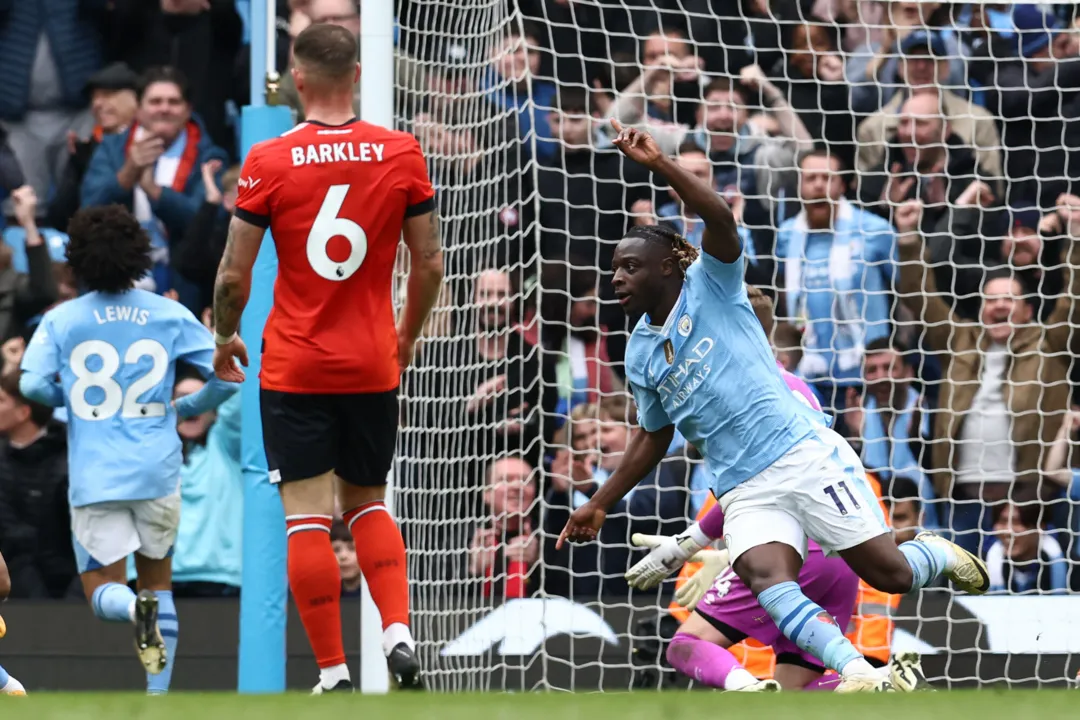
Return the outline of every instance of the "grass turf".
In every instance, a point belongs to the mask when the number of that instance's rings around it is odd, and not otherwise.
[[[175,694],[157,699],[135,694],[39,693],[26,698],[0,698],[0,717],[39,720],[214,720],[218,718],[264,720],[298,720],[302,718],[361,717],[370,720],[608,720],[700,720],[728,717],[762,720],[793,718],[801,720],[842,720],[849,715],[876,720],[981,720],[1024,717],[1051,720],[1080,717],[1080,693],[1068,690],[1052,691],[981,691],[841,696],[823,693],[760,695],[694,692],[586,694],[395,694],[387,696],[331,695],[315,698],[300,694],[269,696],[241,696],[233,694]]]

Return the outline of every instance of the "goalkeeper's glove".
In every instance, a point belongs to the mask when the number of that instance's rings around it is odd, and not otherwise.
[[[717,577],[730,566],[728,550],[705,549],[690,557],[689,562],[702,563],[702,567],[689,578],[676,590],[674,598],[675,602],[688,610],[693,610],[701,599],[713,585]]]
[[[638,562],[625,574],[625,578],[631,587],[643,590],[653,588],[678,569],[693,555],[708,545],[711,541],[695,523],[682,533],[674,536],[665,536],[634,534],[631,539],[634,546],[652,548],[647,556]]]

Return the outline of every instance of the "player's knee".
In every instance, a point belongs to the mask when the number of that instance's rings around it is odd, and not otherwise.
[[[782,563],[777,564],[756,562],[744,557],[737,562],[736,572],[753,594],[756,597],[769,588],[784,582],[795,581],[797,577],[797,570],[793,571]]]
[[[386,485],[363,486],[348,484],[343,481],[339,484],[340,490],[341,507],[346,510],[361,506],[368,503],[381,501],[385,500],[386,492]]]
[[[11,584],[10,575],[5,566],[0,572],[0,600],[4,600],[10,595],[11,589]]]

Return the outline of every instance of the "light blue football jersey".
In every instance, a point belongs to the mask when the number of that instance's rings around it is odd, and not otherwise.
[[[642,317],[631,334],[626,351],[626,372],[638,407],[640,426],[651,432],[672,424],[700,452],[713,479],[713,493],[718,497],[763,471],[828,420],[823,414],[798,401],[788,388],[749,301],[744,284],[744,257],[731,264],[724,263],[704,253],[687,269],[683,289],[671,313],[662,327],[652,326],[648,317]]]
[[[74,507],[109,501],[153,499],[169,495],[178,489],[182,452],[176,413],[171,404],[177,362],[183,361],[208,378],[212,376],[213,336],[188,309],[176,302],[140,289],[118,294],[90,293],[62,304],[47,312],[27,347],[22,363],[24,392],[35,383],[51,383],[53,405],[64,404],[68,414],[70,504]]]

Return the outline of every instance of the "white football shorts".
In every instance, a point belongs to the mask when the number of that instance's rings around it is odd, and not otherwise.
[[[866,472],[858,456],[841,436],[830,429],[821,426],[817,434],[799,443],[767,469],[725,494],[720,500],[725,519],[725,540],[732,564],[743,553],[756,546],[777,542],[794,547],[805,559],[808,537],[818,543],[828,555],[853,547],[890,531],[883,514],[878,499],[866,478]]]
[[[179,526],[181,502],[180,494],[176,493],[165,497],[149,500],[107,502],[72,508],[71,519],[75,553],[79,574],[108,566],[136,552],[150,559],[162,559],[171,555]]]

